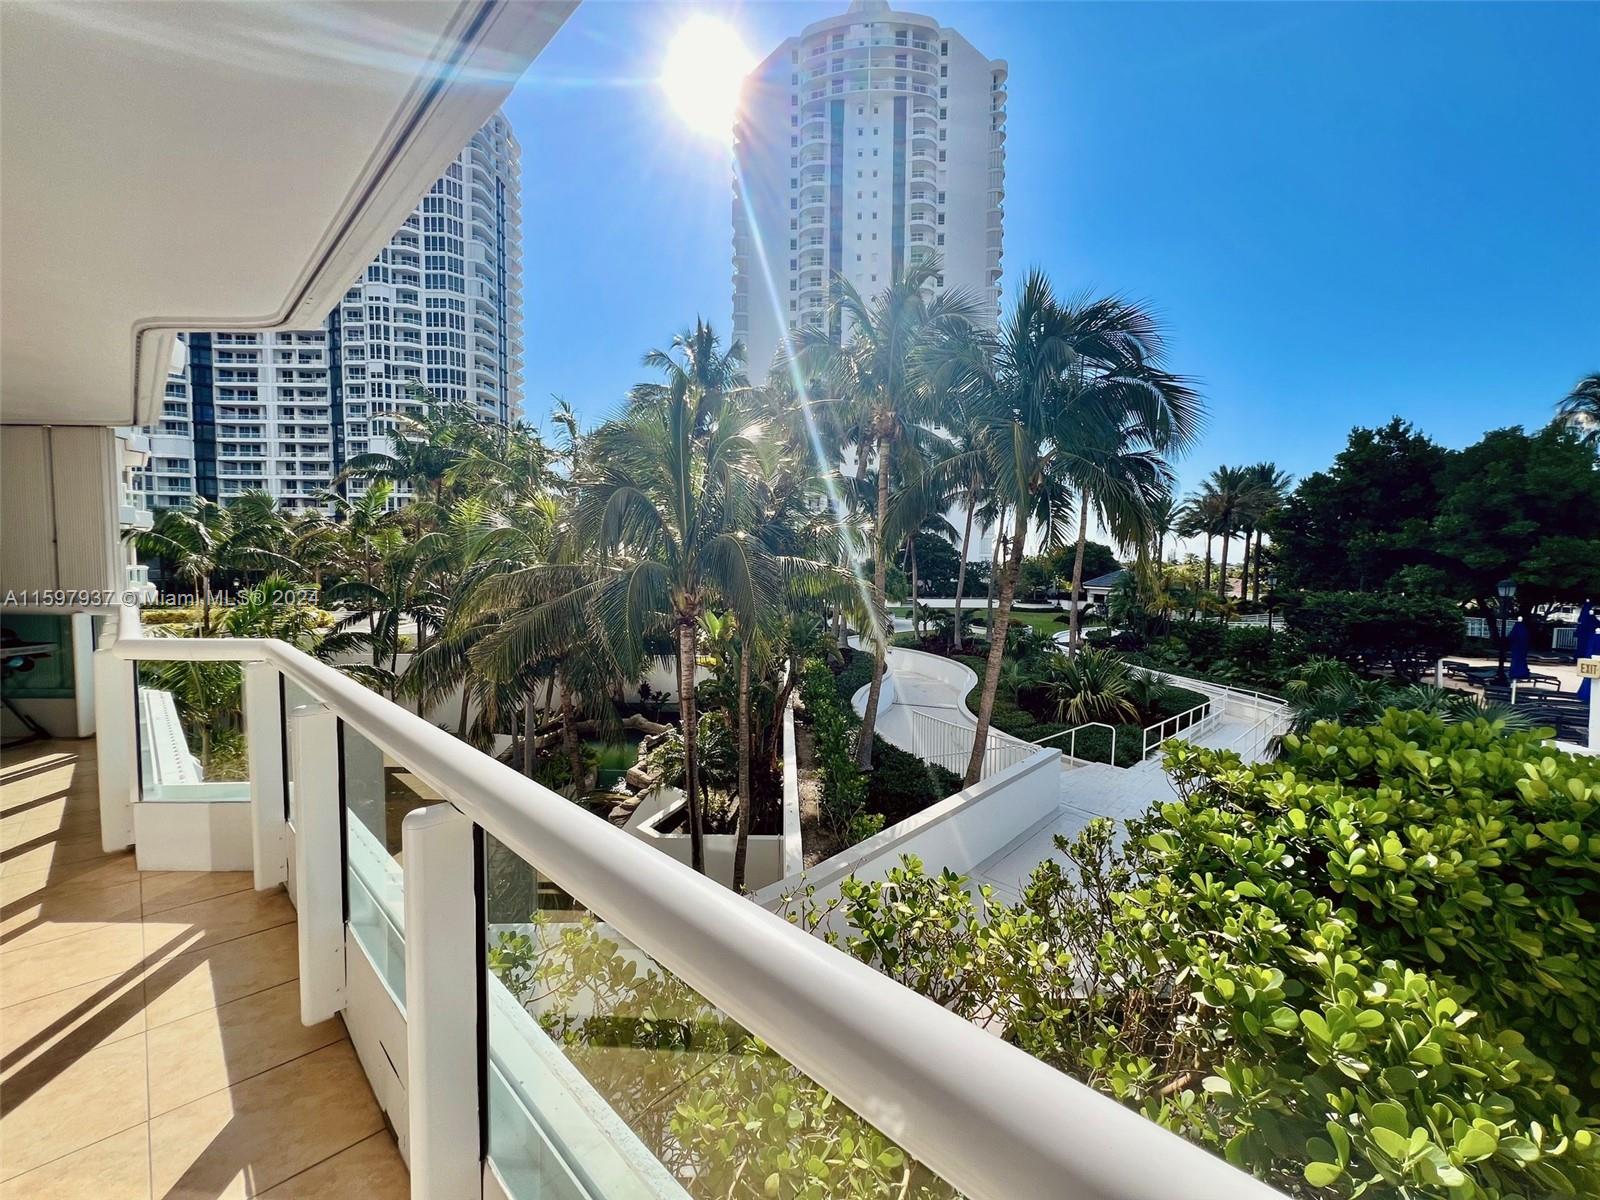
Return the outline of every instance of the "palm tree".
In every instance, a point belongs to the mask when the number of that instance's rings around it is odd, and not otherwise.
[[[477,602],[506,611],[502,625],[488,636],[480,653],[526,662],[576,636],[603,642],[620,672],[638,677],[653,638],[669,632],[675,640],[692,865],[704,871],[704,829],[700,794],[695,679],[701,616],[716,607],[731,612],[749,629],[759,623],[760,596],[782,594],[785,565],[749,532],[755,522],[752,475],[760,429],[733,401],[745,384],[737,366],[743,354],[737,344],[724,354],[711,328],[699,322],[667,351],[652,351],[644,361],[662,370],[668,381],[634,388],[624,414],[593,431],[579,460],[570,510],[572,552],[569,558],[486,580]]]
[[[1206,536],[1202,591],[1208,593],[1211,589],[1212,562],[1212,541],[1216,534],[1219,521],[1215,506],[1210,497],[1195,495],[1188,498],[1181,507],[1176,532],[1182,537]]]
[[[858,743],[857,762],[863,770],[871,769],[873,739],[887,647],[882,621],[887,607],[886,574],[891,545],[889,522],[891,481],[907,441],[916,428],[937,423],[929,355],[945,343],[970,340],[978,303],[964,293],[934,294],[932,286],[940,271],[936,259],[912,264],[885,291],[868,303],[842,275],[835,278],[836,297],[830,305],[829,322],[849,330],[849,341],[837,343],[827,328],[810,328],[799,337],[798,359],[803,371],[818,377],[845,403],[842,438],[855,453],[858,471],[876,470],[876,502],[872,533],[872,611],[866,629],[873,648],[873,673]]]
[[[419,413],[400,413],[394,416],[389,450],[358,455],[349,460],[339,478],[386,482],[396,488],[409,488],[417,496],[431,500],[431,515],[414,505],[410,514],[417,521],[441,513],[452,477],[486,427],[476,420],[471,406],[463,402],[441,400],[415,382],[409,388],[410,401],[422,406]]]
[[[1147,516],[1150,551],[1156,571],[1160,572],[1164,559],[1165,539],[1177,531],[1181,523],[1182,507],[1170,490],[1157,497],[1148,507]]]
[[[1280,470],[1272,462],[1259,462],[1246,469],[1248,480],[1245,499],[1240,516],[1241,528],[1245,536],[1245,546],[1241,569],[1241,600],[1248,596],[1260,600],[1261,542],[1265,530],[1280,509],[1293,482],[1292,476]],[[1255,569],[1253,589],[1251,570],[1252,564]],[[1255,544],[1253,556],[1251,550],[1252,535]]]
[[[270,494],[260,491],[245,491],[227,507],[197,496],[189,507],[161,510],[149,530],[128,532],[139,553],[166,560],[180,577],[187,581],[201,605],[200,636],[209,636],[212,630],[213,577],[234,572],[275,571],[298,574],[298,563],[274,547],[286,544],[286,525]]]
[[[995,498],[1014,514],[1014,529],[1001,578],[972,753],[965,776],[968,785],[978,780],[1004,657],[1007,628],[1030,525],[1040,531],[1047,545],[1059,544],[1071,518],[1077,490],[1088,484],[1098,491],[1092,502],[1109,515],[1135,513],[1166,490],[1154,454],[1189,443],[1201,418],[1200,402],[1185,382],[1160,370],[1161,335],[1150,315],[1118,298],[1058,303],[1044,274],[1035,270],[1027,279],[998,335],[957,364],[974,386],[973,418],[983,427]],[[1108,449],[1118,447],[1132,451],[1137,444],[1151,455],[1145,467],[1125,473],[1108,469]]]
[[[1121,402],[1119,389],[1103,386],[1068,411],[1076,452],[1069,462],[1067,474],[1078,495],[1077,542],[1071,583],[1070,642],[1075,651],[1080,641],[1080,611],[1077,601],[1082,585],[1088,523],[1091,507],[1099,522],[1123,547],[1144,545],[1149,536],[1151,505],[1170,496],[1171,474],[1159,452],[1151,448],[1144,430],[1116,408]]]
[[[1216,468],[1201,486],[1201,501],[1214,520],[1215,532],[1222,537],[1218,590],[1221,597],[1228,597],[1228,563],[1231,540],[1240,530],[1244,511],[1251,498],[1254,481],[1250,468],[1222,466]]]
[[[1047,694],[1055,703],[1057,721],[1078,724],[1099,721],[1114,723],[1138,719],[1139,710],[1133,698],[1142,685],[1127,661],[1111,651],[1086,645],[1070,657],[1056,656],[1044,681]]]
[[[1585,444],[1593,445],[1600,444],[1600,371],[1582,377],[1569,393],[1559,404],[1557,410],[1558,416],[1578,429]]]

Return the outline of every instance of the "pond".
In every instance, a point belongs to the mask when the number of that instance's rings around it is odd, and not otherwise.
[[[639,744],[643,735],[627,731],[619,741],[588,740],[584,746],[585,752],[593,756],[597,766],[596,791],[611,791],[637,761]]]

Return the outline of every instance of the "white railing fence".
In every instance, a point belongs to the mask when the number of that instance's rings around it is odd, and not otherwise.
[[[914,753],[925,761],[960,775],[964,774],[970,760],[976,732],[975,727],[944,720],[919,709],[910,710]],[[1036,747],[991,728],[987,735],[980,779],[987,778],[1024,760],[1036,751]]]
[[[138,660],[243,662],[257,887],[289,882],[298,907],[301,1009],[308,1023],[347,1009],[357,976],[346,971],[346,953],[365,954],[360,937],[347,940],[348,823],[359,815],[351,802],[384,804],[402,784],[417,801],[403,820],[401,887],[403,909],[390,924],[399,939],[384,978],[402,986],[407,1109],[397,1120],[409,1149],[413,1197],[484,1195],[517,1172],[541,1195],[543,1183],[595,1197],[673,1194],[665,1171],[644,1188],[624,1122],[602,1110],[584,1127],[585,1149],[554,1132],[576,1112],[568,1101],[549,1113],[555,1084],[539,1078],[512,1097],[532,1127],[514,1136],[531,1157],[514,1165],[498,1160],[495,1124],[515,1053],[493,1016],[500,980],[488,970],[486,857],[508,852],[605,923],[598,927],[654,971],[670,973],[972,1200],[1040,1200],[1063,1196],[1132,1200],[1169,1193],[1177,1179],[1187,1200],[1246,1200],[1278,1194],[1223,1162],[693,871],[291,646],[278,641],[139,638],[136,615],[96,658],[102,780],[137,778],[131,671]],[[136,785],[103,790],[106,841],[130,844]],[[613,1158],[622,1174],[597,1176],[595,1163]],[[365,762],[377,762],[376,777],[353,777]],[[996,768],[1012,750],[994,746]]]
[[[1169,739],[1186,732],[1193,737],[1199,736],[1214,726],[1220,718],[1212,702],[1207,700],[1200,704],[1148,727],[1144,728],[1141,751],[1141,761],[1146,761]]]
[[[1077,753],[1077,738],[1079,733],[1087,729],[1106,729],[1109,734],[1109,765],[1116,766],[1116,745],[1118,732],[1115,726],[1102,722],[1088,722],[1048,736],[1032,744],[1036,747],[1048,745],[1063,738],[1067,739],[1063,746],[1056,746],[1063,751],[1063,758],[1079,764],[1098,760],[1083,759]]]
[[[1289,728],[1290,721],[1286,707],[1278,710],[1266,712],[1227,742],[1221,749],[1233,751],[1246,763],[1262,761],[1275,740]]]

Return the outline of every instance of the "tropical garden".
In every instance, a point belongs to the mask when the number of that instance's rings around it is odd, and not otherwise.
[[[702,321],[642,358],[642,383],[592,429],[560,402],[545,427],[487,425],[443,402],[396,420],[389,449],[352,460],[320,508],[285,513],[262,493],[160,513],[138,549],[191,604],[144,617],[171,636],[280,636],[604,816],[608,773],[679,789],[692,867],[706,871],[708,837],[734,838],[734,887],[743,889],[748,841],[779,821],[785,712],[796,711],[821,826],[835,847],[859,841],[977,780],[990,727],[1036,742],[1091,722],[1129,735],[1199,704],[1161,671],[1272,689],[1296,705],[1296,723],[1268,764],[1175,744],[1166,753],[1176,797],[1118,831],[1101,821],[1041,866],[1015,902],[908,858],[882,886],[848,881],[836,902],[793,895],[789,915],[868,963],[1293,1195],[1501,1198],[1600,1194],[1596,1027],[1600,767],[1549,748],[1546,732],[1469,697],[1421,686],[1421,663],[1462,647],[1464,614],[1510,573],[1529,614],[1600,587],[1598,448],[1581,427],[1497,431],[1466,450],[1446,452],[1402,424],[1356,432],[1331,468],[1294,483],[1272,463],[1217,468],[1190,497],[1176,496],[1173,461],[1197,441],[1205,410],[1193,383],[1166,366],[1162,329],[1146,309],[1115,297],[1063,297],[1034,272],[993,331],[924,264],[872,298],[840,285],[833,307],[845,336],[807,331],[764,381]],[[752,1036],[593,919],[550,903],[529,871],[490,852],[491,969],[693,1196],[953,1196],[949,1188]],[[973,667],[974,752],[962,771],[940,770],[886,742],[875,728],[888,648],[896,639]],[[226,664],[145,664],[141,682],[171,692],[206,770],[223,778],[239,762],[239,678]],[[1028,614],[1018,602],[1081,595],[1085,580],[1124,571],[1103,609]],[[893,600],[909,600],[911,631],[894,634]]]

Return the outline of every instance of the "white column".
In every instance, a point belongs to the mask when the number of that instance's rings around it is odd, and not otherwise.
[[[136,663],[119,658],[109,648],[94,651],[93,664],[97,767],[102,847],[107,854],[122,851],[134,843],[133,803],[138,799],[139,777],[135,683]]]
[[[403,820],[406,999],[411,1196],[416,1200],[454,1200],[480,1194],[482,1176],[479,1138],[478,1021],[482,931],[478,926],[472,822],[449,804],[439,804],[411,811]]]
[[[264,890],[287,882],[288,871],[286,842],[284,754],[279,672],[271,665],[260,661],[243,663],[243,709],[250,781],[254,883],[256,890]]]
[[[345,924],[343,906],[343,876],[338,721],[333,712],[320,704],[298,710],[291,721],[296,779],[295,859],[302,1022],[310,1027],[333,1016],[345,1007]]]

